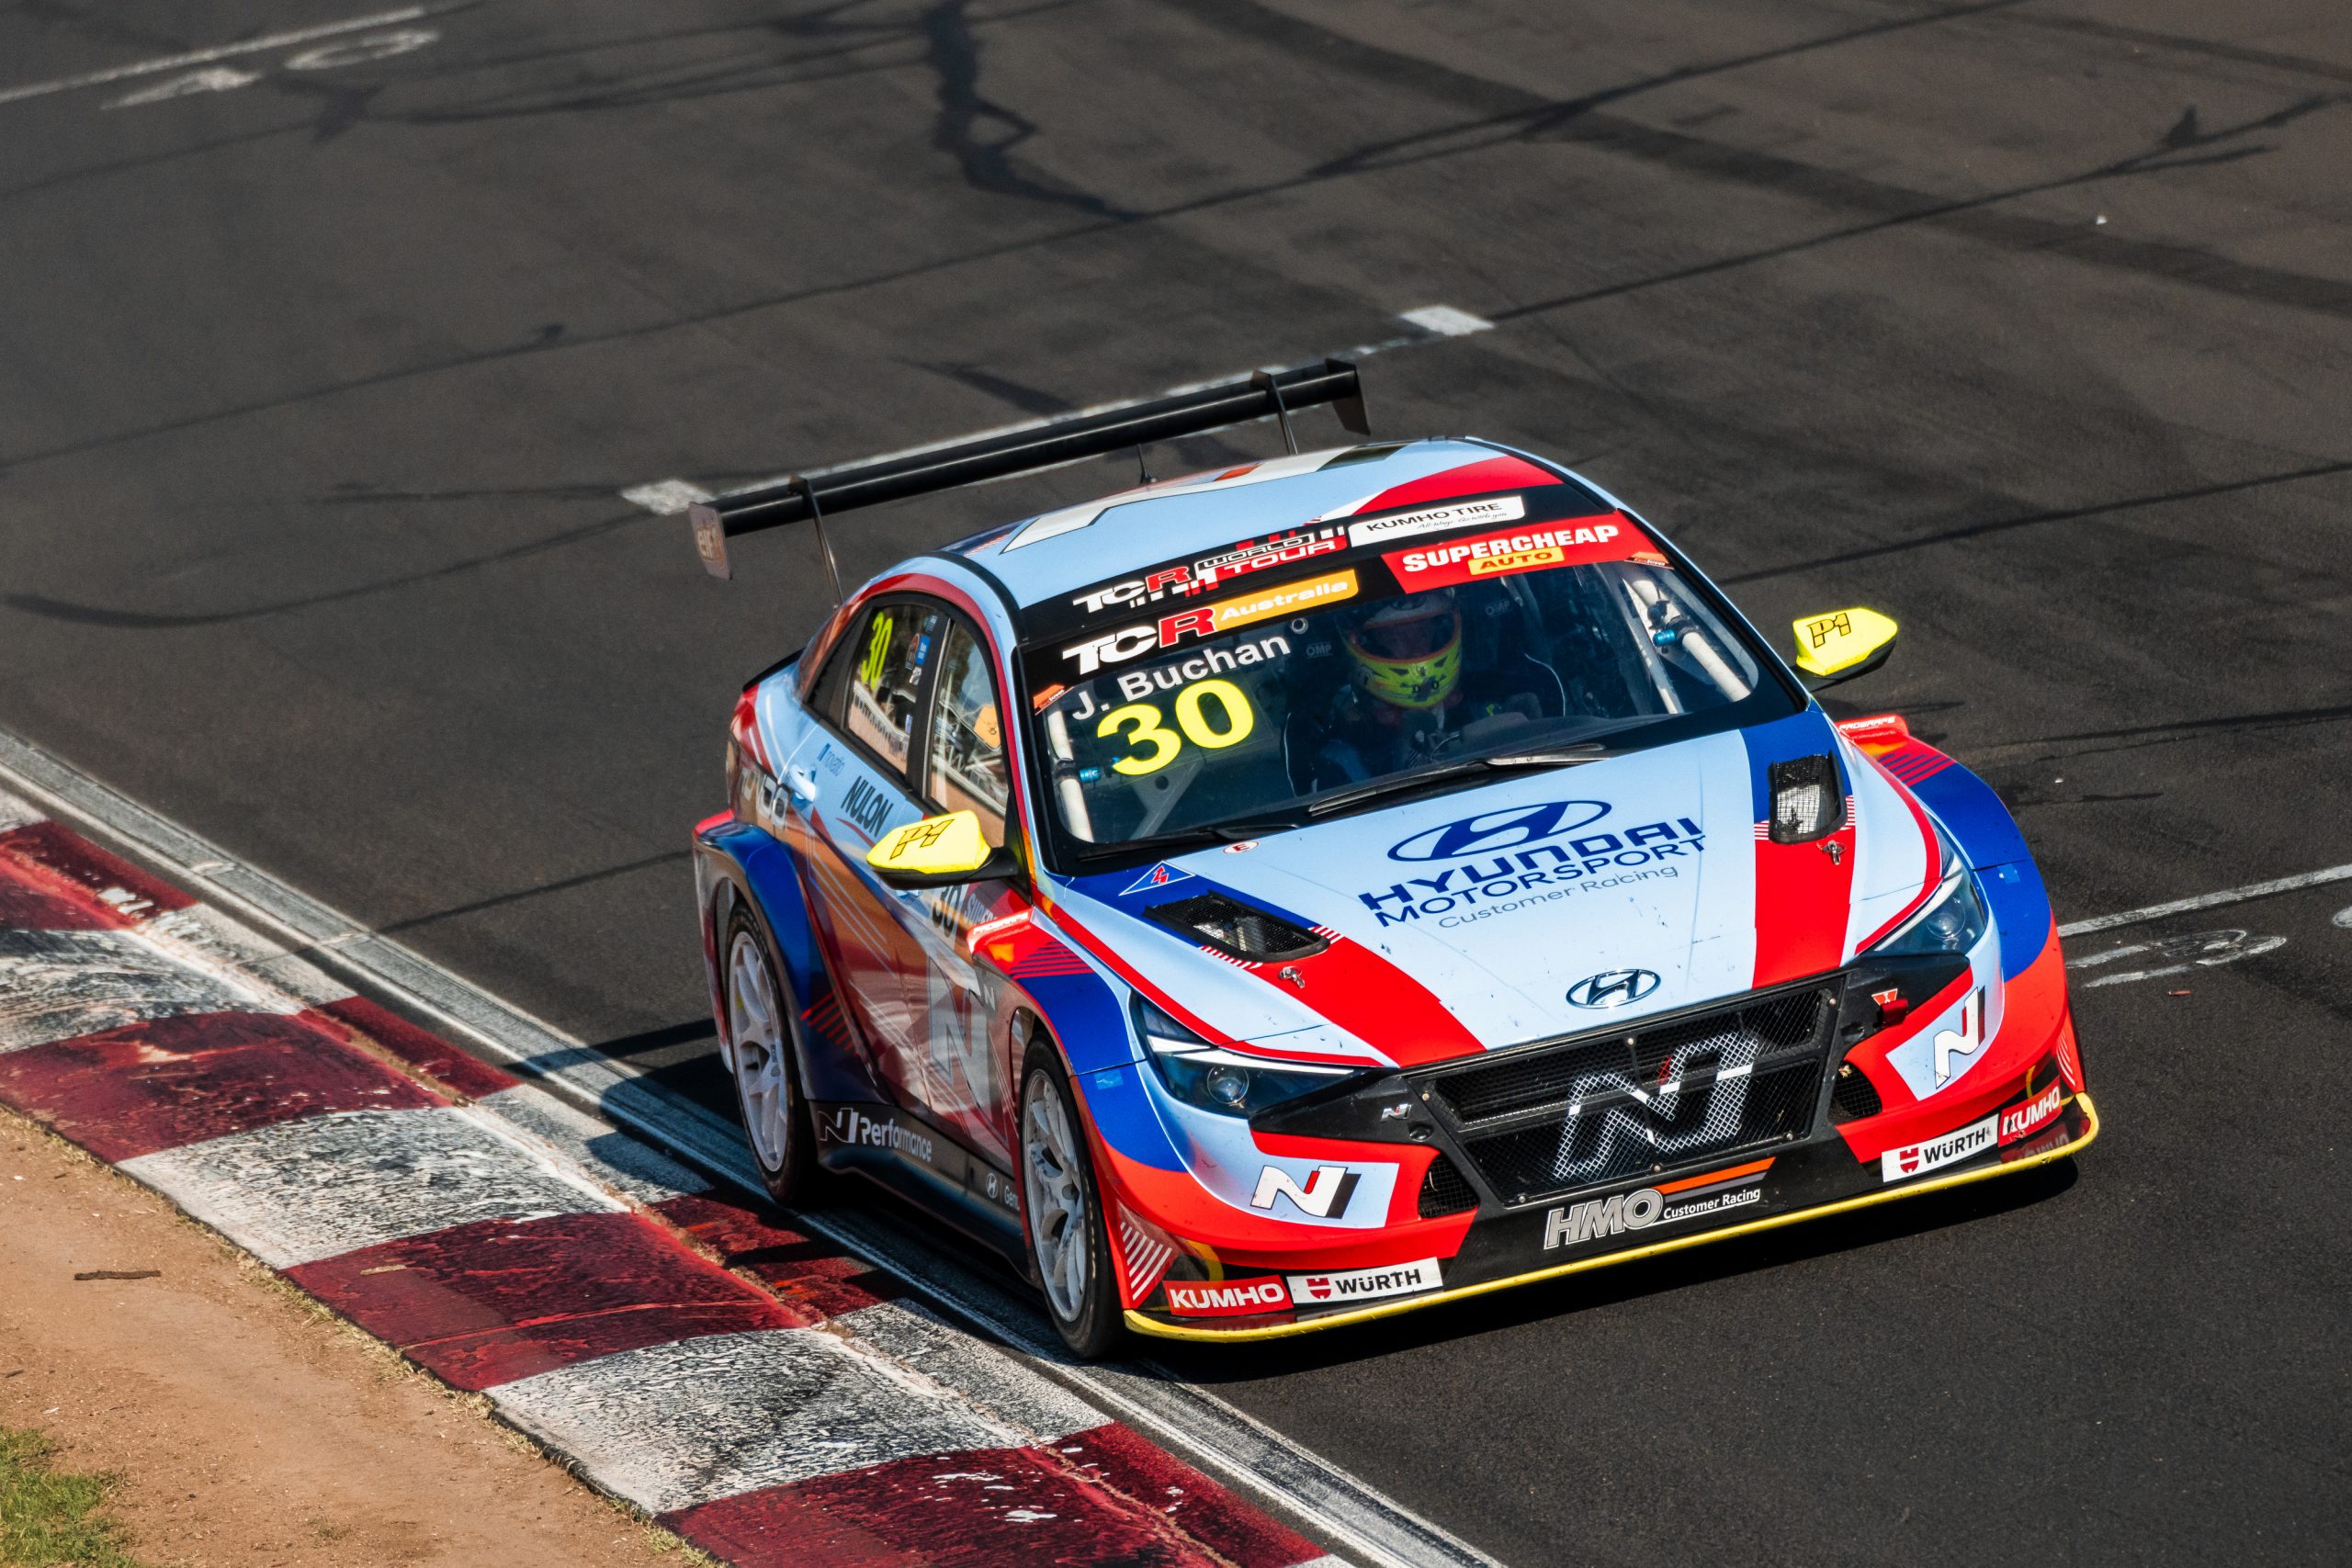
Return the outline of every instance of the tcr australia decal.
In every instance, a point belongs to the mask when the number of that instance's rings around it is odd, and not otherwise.
[[[1238,596],[1212,604],[1179,610],[1152,623],[1130,626],[1099,637],[1080,640],[1063,649],[1062,658],[1075,661],[1077,675],[1091,675],[1107,663],[1122,662],[1185,639],[1211,637],[1265,620],[1301,614],[1356,596],[1359,587],[1358,574],[1351,568]]]

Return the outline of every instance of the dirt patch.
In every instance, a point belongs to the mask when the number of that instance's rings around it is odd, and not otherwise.
[[[693,1555],[582,1485],[516,1437],[135,1185],[9,1113],[0,1111],[0,1426],[37,1428],[57,1442],[61,1464],[121,1476],[117,1509],[141,1560],[159,1563],[334,1568],[416,1565],[580,1568],[660,1563],[677,1568]]]

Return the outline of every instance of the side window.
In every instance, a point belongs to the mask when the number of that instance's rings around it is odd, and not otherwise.
[[[934,802],[944,811],[973,810],[979,818],[986,840],[993,848],[1003,845],[1009,798],[1009,784],[1002,718],[987,649],[961,622],[951,622],[945,630],[934,707],[929,734],[928,784]]]
[[[927,661],[936,655],[941,614],[918,604],[900,602],[879,605],[852,635],[842,654],[848,662],[846,702],[842,722],[845,731],[903,778],[907,773],[919,696]]]

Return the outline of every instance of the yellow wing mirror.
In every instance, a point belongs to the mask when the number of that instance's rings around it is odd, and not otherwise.
[[[1868,673],[1882,665],[1890,655],[1900,629],[1894,620],[1869,608],[1852,607],[1798,619],[1793,623],[1796,654],[1794,664],[1810,689],[1817,690]]]
[[[989,846],[977,816],[970,809],[926,818],[885,834],[866,855],[867,863],[888,886],[901,888],[946,886],[1013,875],[1018,863],[1008,851]]]

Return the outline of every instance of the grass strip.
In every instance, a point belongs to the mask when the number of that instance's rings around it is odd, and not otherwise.
[[[0,1564],[18,1568],[141,1568],[126,1551],[124,1529],[104,1511],[115,1483],[109,1476],[61,1472],[52,1462],[53,1446],[40,1432],[0,1427]]]

